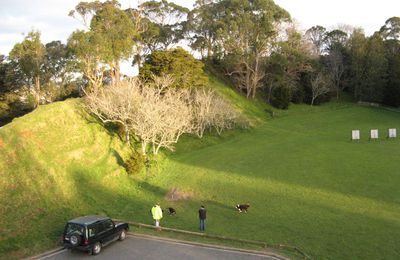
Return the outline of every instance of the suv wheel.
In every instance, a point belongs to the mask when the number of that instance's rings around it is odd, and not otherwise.
[[[97,243],[95,243],[92,250],[92,254],[95,255],[99,254],[101,250],[101,245],[98,241]]]
[[[80,244],[81,237],[79,236],[81,235],[76,234],[72,234],[70,237],[70,244],[74,247]]]
[[[120,234],[119,236],[119,240],[121,241],[125,239],[126,237],[126,231],[127,230],[123,229]]]

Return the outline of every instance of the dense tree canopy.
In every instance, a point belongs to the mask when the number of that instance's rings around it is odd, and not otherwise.
[[[188,52],[181,48],[177,48],[172,50],[162,51],[154,51],[146,58],[146,62],[140,70],[140,77],[146,80],[151,80],[154,74],[155,76],[171,75],[174,79],[174,83],[170,86],[178,88],[184,88],[199,87],[207,85],[208,79],[203,70],[204,64],[196,59]]]

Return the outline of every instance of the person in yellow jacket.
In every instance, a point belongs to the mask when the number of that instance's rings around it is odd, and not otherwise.
[[[158,227],[160,226],[160,221],[163,216],[162,210],[160,206],[159,207],[159,203],[158,203],[154,206],[153,206],[151,210],[152,216],[155,221],[155,226]]]

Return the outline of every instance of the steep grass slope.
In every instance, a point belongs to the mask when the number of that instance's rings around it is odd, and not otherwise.
[[[65,220],[75,216],[97,213],[125,216],[131,212],[130,204],[138,204],[138,208],[143,200],[152,196],[138,189],[131,179],[127,178],[123,166],[123,159],[129,152],[119,138],[106,130],[87,115],[82,108],[80,100],[70,100],[41,107],[32,113],[17,119],[0,130],[0,256],[17,258],[35,253],[48,248],[54,247],[62,231]]]

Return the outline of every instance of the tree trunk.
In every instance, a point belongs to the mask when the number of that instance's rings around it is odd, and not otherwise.
[[[117,85],[120,81],[120,68],[119,63],[120,62],[116,61],[112,63],[111,69],[112,69],[111,73],[111,77],[112,85]]]
[[[250,81],[250,71],[247,67],[246,70],[245,82],[246,86],[246,98],[248,99],[251,95],[251,91],[252,89]]]
[[[271,99],[273,87],[272,82],[269,87],[268,96],[267,100],[268,104],[271,104]]]
[[[130,134],[128,126],[125,125],[125,142],[129,144],[130,140]]]
[[[336,87],[337,93],[337,101],[339,98],[339,85],[338,83]]]
[[[146,155],[146,151],[147,143],[144,141],[141,142],[142,146],[142,154],[145,155]]]
[[[40,102],[40,78],[41,77],[37,76],[35,78],[34,97],[35,95],[35,108],[39,106]]]
[[[115,64],[115,69],[114,67],[115,73],[115,82],[117,85],[120,81],[120,65],[118,61],[116,61]]]

